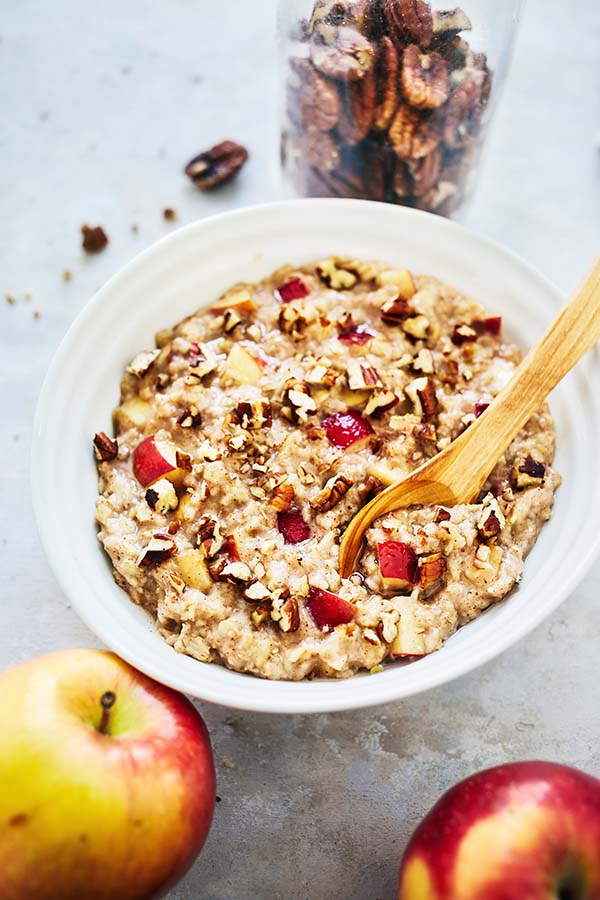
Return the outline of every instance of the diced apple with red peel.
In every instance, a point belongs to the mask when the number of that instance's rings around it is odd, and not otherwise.
[[[369,438],[374,434],[374,430],[368,420],[357,413],[350,411],[343,413],[337,413],[324,420],[322,424],[329,440],[333,445],[341,449],[346,449],[352,446],[353,450],[359,450],[358,442],[366,444]]]
[[[286,303],[305,298],[309,294],[309,290],[303,280],[298,277],[290,280],[276,289],[275,294],[276,298],[282,302]]]
[[[231,290],[218,300],[211,306],[212,313],[222,313],[229,309],[234,309],[238,311],[254,312],[257,308],[252,296],[248,290],[242,287]]]
[[[479,418],[488,407],[491,403],[487,402],[480,401],[475,403],[474,410],[476,418]]]
[[[482,320],[472,321],[471,326],[479,335],[484,334],[488,334],[495,337],[499,336],[502,328],[502,317],[499,316],[495,317],[489,317]]]
[[[234,535],[227,535],[224,540],[223,549],[226,554],[231,562],[236,562],[240,561],[240,556],[237,545]]]
[[[353,621],[355,616],[355,608],[353,604],[332,593],[317,587],[310,587],[308,600],[306,604],[310,614],[318,628],[322,630],[330,630],[341,624],[347,624]]]
[[[426,655],[427,651],[423,634],[416,621],[416,607],[413,599],[406,597],[399,608],[400,616],[397,626],[397,634],[390,647],[390,659],[415,659]]]
[[[411,592],[418,579],[418,570],[417,557],[412,547],[407,543],[396,541],[378,542],[378,553],[381,578],[384,589],[396,592]]]
[[[261,379],[263,369],[266,364],[256,358],[252,355],[243,347],[239,344],[234,344],[225,362],[223,370],[223,374],[230,376],[240,383],[251,384],[257,383]]]
[[[349,345],[363,345],[369,342],[375,335],[367,329],[367,327],[363,325],[354,326],[346,330],[341,331],[338,336],[339,341]]]
[[[175,445],[167,441],[159,440],[153,435],[142,441],[133,452],[133,473],[143,487],[148,487],[161,478],[165,477],[174,483],[182,480],[189,468],[182,467],[182,463],[190,461],[187,454],[182,454]]]
[[[283,535],[286,544],[297,544],[309,539],[312,533],[309,524],[304,520],[300,511],[295,509],[290,509],[277,512],[277,524],[279,532]]]

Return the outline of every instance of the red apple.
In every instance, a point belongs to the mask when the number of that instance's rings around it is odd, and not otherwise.
[[[359,414],[352,411],[348,411],[344,413],[337,413],[325,419],[322,423],[329,441],[335,446],[341,449],[345,449],[351,446],[356,450],[361,448],[355,446],[360,440],[365,444],[374,431],[370,423]]]
[[[471,323],[472,327],[476,330],[478,334],[488,334],[492,336],[499,336],[502,325],[502,317],[496,316],[498,317],[489,317],[482,320],[477,320]]]
[[[378,542],[378,552],[379,564],[382,582],[385,589],[404,592],[412,590],[418,579],[418,567],[416,554],[412,547],[406,543],[397,541]]]
[[[307,607],[317,627],[323,630],[330,630],[338,625],[350,623],[355,618],[355,608],[353,604],[332,593],[317,587],[311,587],[307,603]]]
[[[277,523],[279,532],[283,535],[285,543],[290,544],[297,544],[303,542],[311,537],[311,529],[309,525],[303,518],[302,513],[298,510],[291,509],[289,510],[279,511],[277,515]]]
[[[0,727],[2,735],[0,757],[0,897],[12,900],[135,900],[162,896],[193,862],[207,838],[215,805],[215,775],[209,737],[202,718],[186,698],[141,674],[111,653],[91,650],[71,650],[44,655],[0,674]]]
[[[295,278],[280,286],[275,292],[276,297],[283,302],[287,303],[308,296],[309,291],[303,280],[299,278]]]
[[[479,418],[483,413],[489,407],[490,403],[480,401],[475,403],[474,411],[476,418]]]
[[[523,762],[504,765],[474,775],[452,788],[430,812],[418,828],[407,847],[400,871],[399,900],[598,900],[600,893],[600,781],[576,769],[549,762]]]
[[[133,467],[134,475],[143,487],[148,487],[162,477],[167,477],[170,481],[178,480],[184,475],[186,470],[183,466],[189,461],[189,456],[178,451],[175,445],[167,441],[157,439],[153,434],[141,442],[133,452]]]
[[[342,343],[353,345],[363,345],[369,342],[375,335],[367,329],[367,327],[363,325],[353,326],[339,333],[338,338]]]

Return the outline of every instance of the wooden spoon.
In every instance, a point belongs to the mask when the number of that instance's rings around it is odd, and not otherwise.
[[[353,572],[365,532],[375,519],[397,509],[417,505],[441,504],[448,506],[474,501],[498,460],[525,424],[554,388],[582,357],[600,338],[600,256],[585,280],[538,343],[527,355],[515,371],[512,377],[481,416],[444,450],[403,479],[389,486],[356,514],[345,531],[340,547],[340,575],[345,578]]]

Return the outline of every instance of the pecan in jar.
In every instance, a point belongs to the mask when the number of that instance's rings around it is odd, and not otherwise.
[[[382,9],[390,29],[397,34],[400,40],[408,36],[421,46],[426,48],[430,43],[433,36],[433,22],[431,8],[425,0],[381,0]]]
[[[440,174],[442,155],[440,150],[437,148],[427,155],[418,160],[413,160],[409,161],[408,165],[412,178],[413,185],[412,191],[416,197],[421,197],[431,190],[437,182]]]
[[[306,132],[300,143],[300,147],[304,158],[308,164],[323,173],[329,173],[336,169],[340,161],[340,152],[337,144],[330,134],[323,132]]]
[[[481,92],[483,79],[481,74],[476,72],[467,75],[451,96],[445,109],[443,125],[443,138],[447,146],[451,148],[463,147],[478,135],[481,120],[482,108]]]
[[[334,39],[331,44],[311,43],[311,59],[316,69],[328,78],[341,81],[356,81],[362,79],[372,68],[375,57],[375,49],[371,42],[355,28],[347,27],[341,27],[334,30]]]
[[[248,159],[248,151],[241,145],[232,141],[225,141],[194,157],[185,167],[185,173],[201,190],[208,191],[232,179],[240,170]]]
[[[340,135],[346,143],[351,145],[359,143],[366,137],[372,125],[376,101],[376,83],[374,71],[370,70],[360,81],[345,85],[342,109],[338,129]]]
[[[401,81],[404,95],[411,106],[420,109],[434,109],[444,104],[448,98],[449,90],[447,65],[442,56],[436,51],[423,53],[418,46],[412,44],[404,49]]]
[[[429,154],[438,146],[440,138],[439,132],[432,119],[424,117],[414,108],[402,102],[397,112],[389,131],[389,138],[396,153],[401,159],[419,159]]]
[[[379,42],[375,66],[375,75],[377,91],[377,96],[373,118],[373,127],[379,131],[386,131],[392,120],[398,104],[399,96],[399,59],[397,50],[392,40],[386,35]]]
[[[335,128],[339,120],[341,109],[341,104],[339,94],[335,84],[317,72],[308,60],[294,59],[292,63],[292,68],[297,78],[297,86],[294,81],[292,87],[297,88],[294,93],[289,106],[293,107],[297,106],[300,120],[303,128],[307,131],[327,132]]]

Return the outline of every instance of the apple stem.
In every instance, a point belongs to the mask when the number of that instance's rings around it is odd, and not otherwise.
[[[110,713],[116,701],[116,694],[112,691],[107,691],[101,696],[100,703],[102,707],[102,715],[98,729],[100,733],[107,734],[110,720]]]

